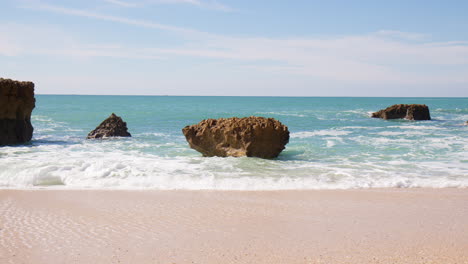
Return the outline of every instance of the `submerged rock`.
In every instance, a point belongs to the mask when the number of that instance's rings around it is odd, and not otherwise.
[[[431,120],[430,114],[428,106],[420,104],[397,104],[387,108],[374,113],[372,115],[373,118],[394,119],[400,119],[402,118],[410,120]]]
[[[32,111],[35,107],[34,88],[34,83],[18,81],[0,78],[0,146],[5,145],[9,145],[23,143],[30,141],[33,134],[33,127],[31,123],[31,115]]]
[[[280,122],[272,118],[257,117],[253,117],[238,118],[234,117],[232,118],[208,119],[204,120],[197,124],[184,127],[182,131],[186,138],[191,148],[201,152],[203,156],[238,157],[245,156],[249,157],[272,158],[277,157],[289,141],[289,132],[287,127]]]
[[[107,137],[131,137],[131,135],[128,131],[127,125],[122,119],[122,118],[112,113],[109,117],[100,124],[96,129],[92,131],[88,134],[87,139],[93,139]]]

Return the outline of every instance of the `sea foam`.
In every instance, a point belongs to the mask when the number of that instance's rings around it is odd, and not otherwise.
[[[23,146],[9,146],[0,148],[0,188],[66,188],[122,189],[261,190],[378,188],[391,187],[405,188],[422,187],[440,188],[445,187],[468,187],[468,126],[459,125],[461,118],[465,118],[468,101],[441,99],[433,112],[434,121],[383,120],[367,117],[366,113],[388,105],[387,99],[369,98],[217,98],[133,97],[39,96],[32,120],[35,130],[32,142]],[[181,131],[183,127],[209,117],[249,116],[258,113],[274,116],[287,125],[291,131],[289,144],[277,159],[267,160],[255,158],[207,158],[189,147]],[[86,134],[116,109],[126,122],[133,137],[101,140],[85,140]],[[152,113],[166,113],[158,115]]]

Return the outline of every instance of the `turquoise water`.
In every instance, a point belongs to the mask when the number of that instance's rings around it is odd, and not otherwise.
[[[298,189],[334,189],[382,187],[468,187],[468,126],[464,125],[468,118],[468,98],[330,98],[246,97],[199,97],[38,95],[32,121],[35,130],[32,142],[25,146],[6,147],[0,148],[0,188],[41,188],[45,187],[130,189],[137,188],[164,189],[218,189],[241,190]],[[204,158],[197,152],[189,148],[181,131],[184,126],[197,123],[203,119],[236,116],[241,117],[253,115],[276,118],[289,127],[291,134],[290,142],[278,158],[273,160],[266,160],[255,158]],[[384,120],[370,118],[370,113],[397,103],[411,103],[428,104],[433,121]],[[86,135],[113,112],[122,117],[126,122],[133,137],[102,140],[86,140]]]

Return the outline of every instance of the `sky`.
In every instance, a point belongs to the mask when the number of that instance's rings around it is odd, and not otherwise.
[[[390,1],[368,0],[357,1],[273,0],[72,0],[0,0],[0,78],[34,81],[37,94],[178,95],[247,96],[378,96],[401,97],[468,97],[468,1],[394,0]]]

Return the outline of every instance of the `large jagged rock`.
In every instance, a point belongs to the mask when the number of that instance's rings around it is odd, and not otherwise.
[[[122,119],[122,118],[112,113],[109,117],[102,122],[96,129],[92,131],[88,134],[87,139],[92,139],[110,137],[131,137],[131,135],[128,131],[127,125]]]
[[[372,114],[372,117],[376,118],[391,119],[400,119],[402,118],[410,120],[431,120],[430,114],[428,106],[420,104],[397,104],[384,109],[379,111]]]
[[[229,156],[238,157],[245,156],[249,157],[272,158],[277,157],[289,141],[289,132],[287,127],[280,122],[272,118],[257,117],[253,117],[238,118],[234,117],[232,118],[208,119],[204,120],[197,124],[184,127],[182,131],[186,138],[191,148],[200,152],[205,156],[216,156],[225,157]]]
[[[27,142],[31,140],[33,133],[33,127],[31,123],[31,113],[35,106],[34,89],[34,83],[18,81],[0,78],[0,146],[18,144]]]

